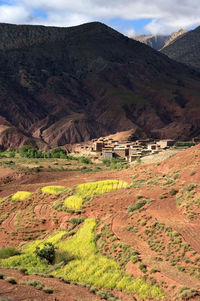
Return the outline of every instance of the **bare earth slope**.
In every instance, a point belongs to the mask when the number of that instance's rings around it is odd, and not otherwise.
[[[18,147],[24,144],[36,145],[43,149],[88,140],[92,138],[132,129],[141,137],[151,136],[173,138],[186,138],[199,134],[199,118],[200,108],[199,101],[200,79],[199,74],[157,52],[143,44],[128,38],[103,24],[95,22],[69,28],[0,24],[0,144],[3,148]]]

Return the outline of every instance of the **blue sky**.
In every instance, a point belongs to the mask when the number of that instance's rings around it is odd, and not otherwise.
[[[199,0],[168,0],[166,1],[160,0],[87,0],[0,0],[0,22],[19,24],[39,24],[51,26],[72,26],[94,21],[101,21],[123,33],[130,36],[136,34],[150,33],[157,34],[168,34],[176,31],[182,28],[188,29],[197,27],[200,23],[200,9]]]

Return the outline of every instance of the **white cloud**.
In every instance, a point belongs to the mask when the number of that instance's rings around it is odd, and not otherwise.
[[[0,7],[0,22],[3,23],[13,23],[17,24],[21,22],[22,20],[26,22],[29,22],[30,18],[30,13],[29,9],[22,6],[17,6],[3,5],[1,6]]]
[[[124,31],[124,34],[128,36],[128,37],[132,37],[136,35],[135,29],[133,27],[129,29]]]
[[[154,33],[170,33],[179,29],[200,25],[200,9],[199,0],[165,0],[167,1],[159,0],[76,0],[8,0],[13,6],[8,5],[0,6],[0,21],[3,22],[22,23],[37,24],[64,26],[70,26],[96,20],[104,20],[108,25],[111,19],[118,18],[126,20],[153,19],[145,28],[145,30]],[[34,11],[37,10],[42,10],[46,13],[47,17],[45,18],[35,16]],[[124,29],[124,34],[130,34],[128,29]]]

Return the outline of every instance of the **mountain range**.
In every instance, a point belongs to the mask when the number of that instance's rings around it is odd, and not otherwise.
[[[175,41],[179,38],[183,36],[187,31],[188,30],[180,29],[179,31],[174,33],[170,35],[152,35],[154,34],[148,35],[137,35],[132,37],[132,38],[145,44],[151,47],[156,50],[160,50],[166,47]]]
[[[111,28],[99,22],[95,22],[73,27],[65,28],[22,25],[0,24],[0,148],[20,148],[24,143],[44,149],[85,141],[101,136],[132,129],[133,133],[132,139],[149,137],[162,138],[187,139],[200,134],[200,102],[199,98],[200,88],[200,74],[196,71],[137,41],[130,39]]]

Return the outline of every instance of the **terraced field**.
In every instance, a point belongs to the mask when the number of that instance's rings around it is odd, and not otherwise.
[[[128,169],[117,171],[111,171],[89,172],[85,173],[66,171],[57,172],[54,177],[46,172],[39,174],[38,181],[34,174],[25,180],[23,176],[6,184],[2,183],[0,194],[0,267],[0,284],[2,288],[0,296],[9,297],[13,300],[22,300],[26,290],[31,299],[35,293],[35,300],[75,300],[107,300],[198,300],[200,293],[200,250],[199,203],[193,200],[198,199],[200,192],[200,177],[199,173],[200,159],[200,145],[192,148],[165,161],[158,165],[138,165]],[[52,261],[48,261],[45,257],[39,257],[40,251],[52,246],[54,254]],[[187,198],[185,193],[189,188],[192,199]],[[7,246],[16,248],[8,255]],[[188,206],[180,206],[180,194],[182,203]],[[80,294],[74,292],[74,284]]]

